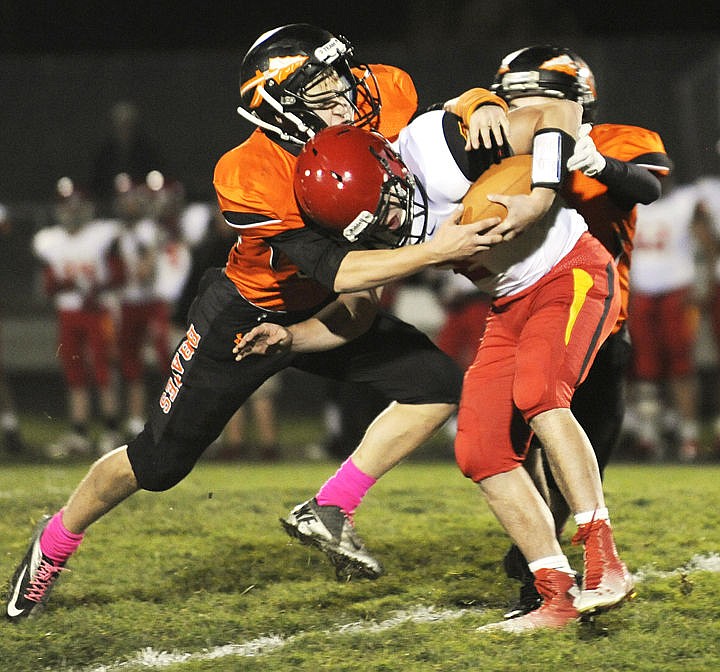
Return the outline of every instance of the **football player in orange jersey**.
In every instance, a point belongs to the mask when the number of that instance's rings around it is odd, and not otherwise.
[[[600,349],[586,380],[577,390],[572,400],[572,411],[588,435],[596,454],[601,475],[619,439],[625,410],[626,373],[630,358],[630,345],[626,325],[629,290],[629,269],[636,223],[636,204],[654,202],[661,194],[660,177],[669,174],[672,164],[657,133],[641,127],[617,124],[591,125],[597,101],[597,94],[594,75],[584,60],[569,48],[551,45],[539,45],[516,50],[503,58],[491,88],[509,104],[510,108],[541,103],[549,98],[570,99],[583,105],[583,125],[573,154],[566,165],[572,171],[562,191],[567,204],[580,212],[586,221],[590,232],[611,252],[617,264],[621,295],[621,310],[612,333]],[[540,606],[540,598],[533,584],[533,577],[517,547],[513,546],[505,557],[505,567],[509,577],[522,581],[519,601],[505,616],[510,618],[522,615]],[[559,536],[568,517],[568,508],[547,468],[537,470],[540,481],[545,480],[539,471],[546,473],[547,484],[541,483],[541,489],[550,500]]]
[[[388,135],[396,134],[416,110],[414,85],[404,72],[385,66],[371,67],[353,62],[350,42],[311,25],[293,24],[263,34],[249,50],[241,66],[241,114],[259,127],[244,143],[224,155],[216,166],[214,182],[221,210],[238,235],[225,267],[208,270],[188,314],[188,331],[175,352],[166,385],[141,434],[97,461],[61,510],[41,521],[13,578],[6,613],[11,620],[25,618],[46,599],[63,566],[82,541],[86,528],[138,490],[165,491],[182,480],[242,403],[271,375],[289,366],[327,377],[369,383],[388,397],[389,407],[374,421],[356,451],[313,499],[296,508],[292,531],[326,551],[340,577],[378,577],[383,570],[355,533],[351,516],[368,488],[382,475],[437,430],[458,406],[462,372],[419,330],[377,310],[378,294],[373,288],[389,277],[405,277],[427,266],[471,256],[502,239],[502,235],[485,231],[495,220],[458,226],[459,211],[445,220],[433,240],[393,250],[374,248],[372,228],[367,226],[364,250],[305,225],[293,197],[293,171],[301,146],[322,127],[344,123],[375,126]],[[247,330],[268,319],[289,325],[316,314],[321,308],[330,308],[333,320],[354,321],[357,338],[341,348],[319,353],[286,353],[236,362],[232,348]],[[498,102],[485,108],[496,123],[495,134],[501,136],[503,102],[488,93],[477,102]],[[414,213],[408,211],[399,238],[408,238]],[[373,272],[373,284],[361,285],[356,277]],[[391,182],[401,193],[405,188],[399,175]]]

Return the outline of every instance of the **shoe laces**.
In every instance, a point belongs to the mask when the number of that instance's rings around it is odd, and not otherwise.
[[[585,565],[584,590],[597,590],[603,577],[607,558],[614,554],[607,552],[612,550],[607,547],[606,536],[603,532],[608,526],[604,520],[593,520],[588,523],[579,526],[577,531],[572,540],[573,544],[585,543]]]
[[[40,603],[46,595],[49,589],[62,571],[67,571],[63,566],[55,565],[51,562],[43,558],[40,562],[33,578],[29,583],[24,596],[27,600]]]
[[[545,571],[539,570],[535,577],[535,587],[542,598],[544,606],[555,598],[566,594],[570,587],[574,582],[574,576],[558,570],[547,570]]]

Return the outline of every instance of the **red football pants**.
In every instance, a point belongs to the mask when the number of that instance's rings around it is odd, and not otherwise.
[[[58,314],[58,350],[67,384],[71,387],[79,387],[89,384],[92,379],[99,388],[104,388],[109,384],[111,363],[115,354],[115,337],[114,326],[110,312],[106,310],[60,310]]]
[[[476,482],[496,474],[512,470],[524,462],[531,436],[528,422],[543,411],[559,408],[569,408],[574,390],[585,378],[599,347],[611,332],[619,312],[620,298],[616,268],[609,254],[596,239],[585,233],[569,254],[536,284],[516,295],[495,300],[475,360],[466,373],[458,416],[458,430],[455,443],[456,460],[462,472]]]

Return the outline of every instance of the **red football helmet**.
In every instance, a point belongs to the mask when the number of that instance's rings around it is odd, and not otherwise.
[[[367,247],[397,247],[404,244],[420,242],[425,238],[425,204],[415,203],[415,196],[418,192],[415,179],[384,137],[379,134],[347,125],[324,128],[308,141],[298,157],[294,180],[295,195],[301,210],[312,223],[340,234],[349,241]],[[421,216],[422,220],[413,226],[413,221]]]

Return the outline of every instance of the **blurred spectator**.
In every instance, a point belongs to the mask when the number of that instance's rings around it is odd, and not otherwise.
[[[717,371],[720,358],[720,175],[706,175],[697,180],[698,211],[696,220],[695,233],[698,239],[701,258],[705,270],[703,287],[704,313],[708,317],[711,346],[715,360],[715,373],[712,379],[717,380]],[[717,407],[717,384],[712,391],[714,393],[711,405],[713,416],[713,451],[716,457],[720,457],[720,411]]]
[[[114,196],[115,179],[118,174],[125,173],[136,183],[142,182],[151,170],[167,170],[159,151],[141,124],[139,108],[132,101],[123,100],[115,103],[110,110],[110,128],[107,136],[98,149],[93,160],[90,182],[91,193],[97,204],[100,214],[110,213]]]
[[[665,435],[670,437],[671,456],[688,463],[697,459],[699,435],[697,385],[694,354],[699,314],[694,296],[695,276],[695,239],[693,233],[697,210],[697,192],[693,185],[672,187],[671,178],[666,178],[663,197],[649,205],[638,205],[635,244],[630,275],[631,293],[628,323],[633,347],[629,428],[637,437],[637,450],[643,455],[657,460],[665,457]]]
[[[58,180],[54,214],[56,223],[37,232],[33,239],[33,253],[43,262],[46,293],[52,298],[57,313],[58,327],[58,351],[68,392],[69,419],[73,429],[48,448],[50,457],[59,458],[74,454],[90,454],[94,446],[90,434],[93,383],[98,394],[103,430],[95,449],[101,454],[118,444],[118,407],[116,394],[111,377],[111,368],[116,347],[112,312],[116,305],[116,292],[122,281],[123,271],[118,250],[118,239],[121,227],[117,220],[96,219],[93,202],[68,177]]]
[[[133,182],[129,175],[123,173],[116,177],[115,213],[123,225],[119,248],[123,262],[125,279],[120,295],[119,355],[121,375],[126,399],[125,408],[125,432],[133,436],[141,432],[145,424],[147,375],[146,366],[146,347],[152,352],[160,377],[166,377],[169,373],[170,337],[170,308],[167,301],[157,296],[156,289],[159,262],[165,236],[157,219],[154,204],[155,195],[145,179],[139,184]]]
[[[0,340],[0,431],[2,439],[2,445],[9,454],[17,455],[26,452],[26,447],[21,436],[18,415],[16,410],[14,398],[7,380],[3,363],[2,343]],[[11,221],[6,207],[0,203],[0,235],[6,236],[11,234]]]
[[[281,383],[281,374],[276,374],[260,386],[236,412],[224,429],[220,444],[211,454],[214,459],[229,460],[248,459],[256,455],[263,461],[274,461],[282,457],[282,450],[279,444],[276,413],[276,399]],[[253,424],[256,444],[252,445],[248,438],[247,424],[249,411]]]

